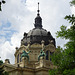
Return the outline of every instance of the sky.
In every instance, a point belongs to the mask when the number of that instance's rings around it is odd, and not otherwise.
[[[66,41],[64,38],[63,40],[60,38],[58,38],[57,40],[56,35],[55,33],[60,30],[60,26],[62,25],[66,25],[69,29],[70,25],[64,18],[67,14],[68,15],[75,14],[75,7],[69,5],[71,4],[69,2],[72,0],[6,0],[6,4],[2,4],[2,11],[0,13],[0,56],[3,61],[6,59],[9,59],[10,61],[10,63],[14,64],[15,60],[14,54],[16,50],[15,49],[16,47],[20,47],[20,44],[21,40],[23,37],[24,32],[30,32],[28,31],[34,28],[34,20],[37,14],[37,6],[38,6],[37,4],[39,1],[40,5],[40,15],[42,18],[42,22],[43,28],[47,30],[48,32],[49,30],[54,38],[55,38],[56,42],[56,47],[59,46],[63,47],[66,42]]]

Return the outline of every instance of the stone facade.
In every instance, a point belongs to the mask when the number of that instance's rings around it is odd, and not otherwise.
[[[53,53],[55,50],[55,46],[52,44],[46,45],[45,47],[44,43],[41,44],[37,44],[29,45],[28,43],[28,46],[23,46],[25,45],[20,46],[20,48],[16,48],[16,51],[14,55],[15,55],[15,64],[13,65],[9,63],[7,62],[9,61],[5,61],[5,63],[3,65],[5,70],[9,72],[9,75],[49,75],[49,71],[48,73],[49,69],[53,69],[55,67],[56,68],[52,63],[50,57],[51,56],[50,53]],[[26,52],[31,51],[28,55],[29,55],[29,61],[27,57],[22,57],[21,59],[21,55],[23,51],[23,50],[28,51]],[[38,58],[38,57],[40,53],[41,49],[43,49],[43,51],[44,51],[47,56],[48,54],[48,59],[46,56],[42,57],[41,56],[39,61]]]

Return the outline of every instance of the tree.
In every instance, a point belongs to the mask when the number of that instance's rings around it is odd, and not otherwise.
[[[54,64],[55,65],[59,68],[51,70],[50,71],[50,75],[75,75],[75,17],[73,14],[72,16],[71,15],[67,16],[64,18],[70,22],[68,23],[72,23],[71,24],[70,28],[66,28],[68,27],[63,25],[59,28],[62,30],[58,31],[57,31],[56,35],[57,33],[57,38],[61,37],[63,39],[68,39],[69,40],[65,45],[66,48],[64,49],[58,47],[52,57],[52,60]],[[73,6],[75,4],[75,0],[73,0],[70,2]]]
[[[75,0],[72,0],[70,3],[71,5],[75,5]]]

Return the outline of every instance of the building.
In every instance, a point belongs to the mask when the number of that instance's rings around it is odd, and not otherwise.
[[[39,6],[39,2],[38,5],[37,15],[35,19],[35,21],[34,28],[27,33],[25,32],[22,41],[21,39],[21,44],[20,48],[16,47],[16,50],[14,55],[15,57],[15,63],[14,65],[10,64],[10,63],[9,59],[6,59],[4,64],[3,62],[3,66],[6,71],[9,72],[9,75],[49,75],[49,69],[53,69],[55,66],[52,64],[50,56],[52,55],[52,52],[53,54],[56,48],[55,40],[52,36],[50,32],[49,32],[45,29],[43,29],[42,22],[42,18],[40,16],[39,11],[40,13]]]

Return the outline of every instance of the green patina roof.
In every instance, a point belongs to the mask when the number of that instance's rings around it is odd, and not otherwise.
[[[38,57],[38,61],[40,58],[41,57],[42,57],[46,56],[45,52],[41,49],[40,53]]]
[[[1,61],[0,59],[0,65],[4,64],[3,63],[2,59]]]

